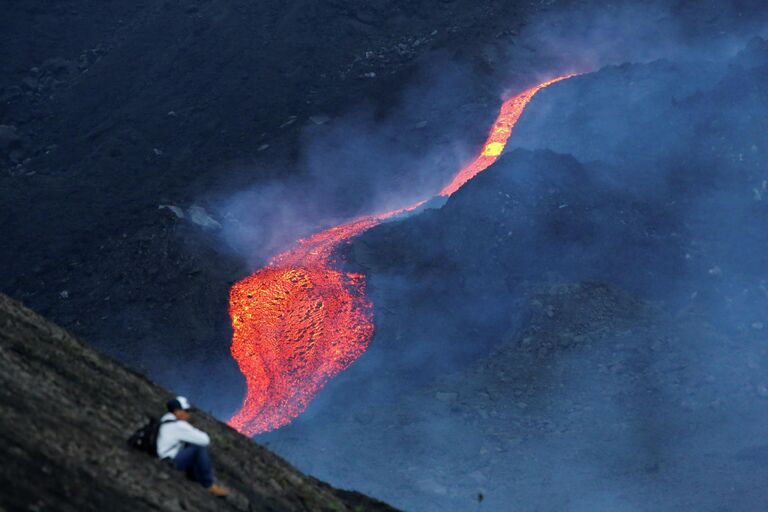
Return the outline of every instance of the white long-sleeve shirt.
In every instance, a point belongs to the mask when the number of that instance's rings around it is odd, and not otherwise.
[[[196,428],[187,422],[182,420],[178,420],[174,414],[168,412],[161,417],[160,421],[175,420],[175,421],[160,425],[157,442],[157,454],[160,459],[169,458],[174,458],[185,443],[203,446],[208,446],[210,442],[209,436],[204,432]]]

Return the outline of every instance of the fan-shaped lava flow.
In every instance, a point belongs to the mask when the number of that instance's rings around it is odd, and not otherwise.
[[[230,311],[234,333],[231,351],[246,378],[247,394],[241,409],[230,421],[231,426],[248,435],[277,428],[288,423],[305,409],[311,400],[327,381],[343,370],[364,352],[373,335],[372,306],[365,293],[365,280],[363,275],[342,270],[335,260],[335,253],[340,245],[385,219],[421,205],[423,201],[411,207],[374,216],[363,217],[346,224],[333,227],[297,242],[295,247],[274,257],[269,265],[234,285],[230,293]]]
[[[425,200],[405,208],[362,218],[330,228],[297,242],[294,247],[274,257],[268,265],[233,286],[230,293],[230,313],[234,332],[231,351],[246,379],[247,393],[242,407],[230,420],[230,424],[244,434],[251,435],[284,426],[302,412],[327,381],[345,369],[365,351],[374,333],[372,305],[365,293],[365,275],[345,271],[335,257],[340,245],[385,220],[403,212],[416,210]],[[501,154],[516,122],[531,99],[538,91],[569,76],[563,76],[537,85],[507,100],[504,104],[479,155],[459,171],[451,182],[438,193],[442,196],[450,196],[468,181],[494,163]]]

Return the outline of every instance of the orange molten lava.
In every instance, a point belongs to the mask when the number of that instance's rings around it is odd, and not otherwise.
[[[232,426],[248,436],[283,426],[299,415],[328,380],[343,371],[365,351],[374,334],[372,305],[365,293],[365,275],[344,271],[334,257],[342,244],[388,218],[418,208],[422,202],[397,210],[359,218],[348,223],[330,228],[297,242],[294,247],[274,257],[268,265],[233,286],[230,293],[230,313],[234,332],[231,351],[246,379],[247,394],[241,409],[229,420]],[[439,192],[439,196],[450,196],[468,181],[494,163],[502,153],[514,126],[531,98],[540,90],[570,76],[562,76],[535,86],[505,101],[479,156],[460,170],[452,181]]]
[[[569,78],[574,75],[567,75],[550,80],[528,89],[512,97],[504,103],[479,156],[459,171],[451,182],[440,191],[439,196],[451,196],[468,181],[494,163],[501,154],[512,132],[513,128],[527,105],[536,93],[542,89],[552,84]]]

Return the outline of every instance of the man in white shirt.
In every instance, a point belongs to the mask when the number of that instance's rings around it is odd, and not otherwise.
[[[206,433],[194,427],[189,422],[191,405],[185,397],[179,396],[166,403],[168,412],[161,417],[157,441],[157,455],[161,459],[170,461],[176,469],[186,472],[187,476],[191,479],[198,482],[216,496],[223,497],[228,495],[229,491],[223,487],[214,483],[214,475],[207,448],[210,443],[210,438]]]

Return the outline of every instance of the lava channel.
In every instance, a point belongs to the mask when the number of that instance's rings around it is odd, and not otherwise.
[[[374,334],[373,305],[365,293],[365,275],[346,271],[336,257],[339,247],[361,233],[398,214],[416,209],[426,200],[397,210],[361,217],[344,224],[332,227],[296,242],[292,248],[272,258],[268,265],[234,285],[231,289],[229,307],[233,330],[231,352],[246,380],[247,392],[241,408],[229,421],[230,426],[249,436],[281,427],[289,423],[303,411],[328,380],[342,372],[365,351]],[[452,181],[439,192],[439,196],[450,196],[499,158],[521,114],[534,95],[542,89],[574,75],[568,75],[549,80],[526,90],[505,101],[481,151],[472,161],[458,171]]]

